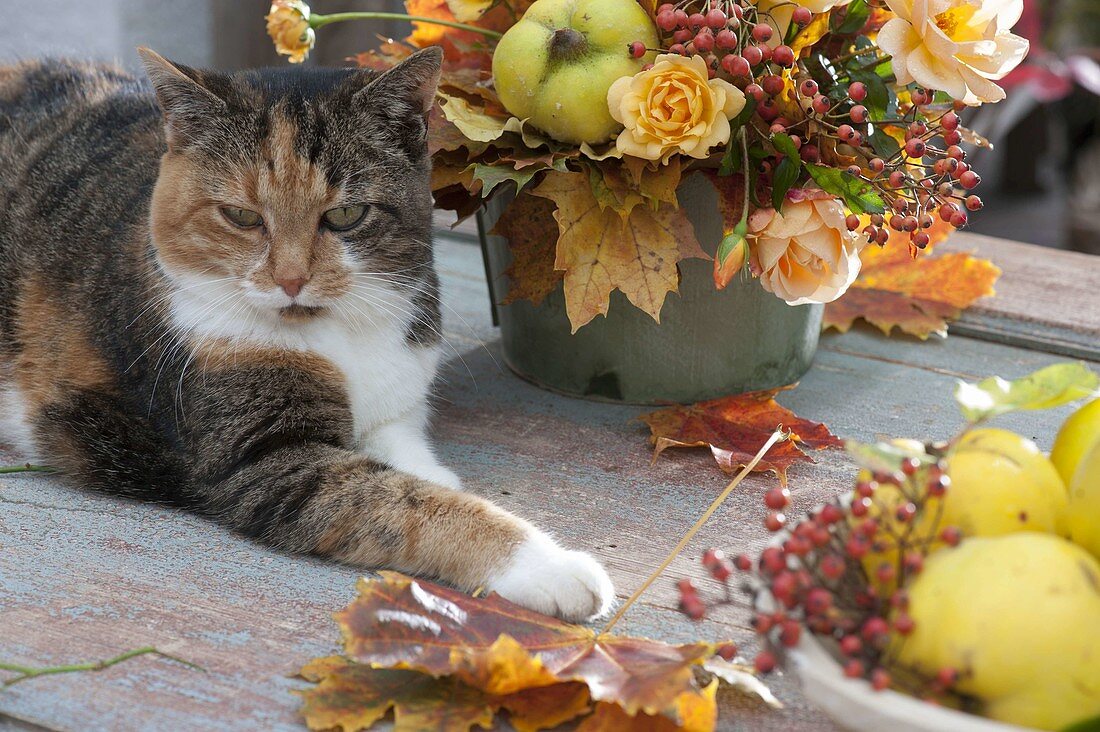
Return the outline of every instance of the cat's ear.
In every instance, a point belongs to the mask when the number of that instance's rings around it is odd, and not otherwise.
[[[354,95],[353,100],[356,105],[372,114],[382,116],[405,132],[410,146],[423,145],[427,130],[427,117],[433,105],[440,78],[443,56],[442,48],[431,46],[412,55],[372,80]]]
[[[170,145],[193,138],[207,126],[211,117],[224,115],[227,108],[224,101],[203,85],[201,73],[189,67],[171,62],[150,49],[142,47],[137,49],[153,87],[164,117]]]
[[[437,46],[431,46],[413,54],[398,64],[378,76],[369,84],[355,95],[356,101],[370,99],[375,102],[390,100],[399,100],[412,106],[415,111],[424,115],[431,109],[439,82],[443,57],[443,50]]]

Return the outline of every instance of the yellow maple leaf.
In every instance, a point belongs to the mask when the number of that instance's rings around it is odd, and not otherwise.
[[[862,271],[846,294],[826,306],[824,327],[846,332],[858,318],[865,320],[889,335],[895,327],[922,340],[933,334],[946,336],[948,323],[956,318],[977,299],[995,294],[993,286],[1001,273],[1000,269],[990,262],[963,252],[954,252],[933,256],[927,251],[914,259],[907,245],[899,240],[881,248],[873,246],[865,248],[861,254]],[[934,230],[934,239],[941,238]]]
[[[691,224],[678,208],[663,202],[656,206],[632,206],[624,217],[614,206],[603,207],[594,194],[587,174],[579,172],[552,172],[531,192],[535,195],[551,199],[558,205],[555,215],[559,228],[554,269],[565,271],[564,286],[567,313],[574,332],[598,315],[606,315],[611,292],[617,289],[623,292],[631,303],[660,322],[660,311],[668,292],[678,292],[678,262],[685,257],[707,258],[696,240]]]
[[[472,104],[462,97],[449,95],[441,91],[436,94],[443,102],[442,111],[445,118],[456,127],[470,140],[481,142],[491,142],[499,138],[507,129],[512,118],[494,116],[486,113],[483,107]]]

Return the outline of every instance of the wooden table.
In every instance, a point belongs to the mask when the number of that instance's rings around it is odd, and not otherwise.
[[[338,633],[329,615],[353,598],[356,570],[264,549],[189,514],[71,490],[44,476],[18,475],[0,480],[0,660],[46,666],[106,658],[133,647],[153,645],[204,666],[205,674],[147,656],[101,672],[35,679],[0,692],[0,728],[87,730],[301,730],[292,675],[310,657],[338,652]],[[447,308],[446,331],[454,352],[439,389],[436,435],[442,458],[465,479],[467,487],[555,532],[570,546],[591,551],[603,560],[625,599],[727,482],[704,453],[671,451],[653,466],[637,407],[603,405],[556,396],[521,381],[503,368],[489,314],[480,253],[462,235],[448,234],[439,245]],[[947,340],[888,339],[866,328],[824,337],[814,366],[797,389],[780,400],[801,415],[823,421],[841,436],[870,440],[883,435],[949,436],[961,421],[949,395],[954,378],[974,379],[993,373],[1012,378],[1071,355],[1100,368],[1100,259],[961,234],[950,246],[979,252],[1004,268],[997,295],[969,311]],[[725,609],[698,625],[677,613],[674,578],[691,575],[704,588],[712,587],[696,558],[710,544],[732,551],[758,551],[767,538],[760,495],[775,479],[758,475],[746,480],[689,549],[629,613],[619,630],[673,641],[732,638],[752,654],[755,644],[744,603]],[[787,709],[775,712],[731,694],[721,697],[721,730],[829,730],[835,727],[803,699],[792,679],[779,675],[770,682]],[[816,465],[796,466],[789,475],[795,511],[806,510],[850,486],[851,464],[841,452],[826,452]],[[999,423],[1029,436],[1047,449],[1066,409],[1008,417]]]

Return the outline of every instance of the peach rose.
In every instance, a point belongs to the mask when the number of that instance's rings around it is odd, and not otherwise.
[[[854,281],[860,269],[859,253],[867,238],[848,231],[845,221],[845,211],[840,201],[832,198],[785,201],[781,214],[774,209],[759,209],[750,215],[747,238],[752,252],[752,271],[758,275],[764,288],[793,305],[830,302],[840,297]]]
[[[274,42],[278,54],[289,56],[290,63],[300,63],[306,59],[315,42],[315,31],[309,26],[310,8],[303,0],[273,0],[268,15],[265,16],[267,32]]]
[[[730,119],[738,115],[745,105],[744,93],[723,79],[708,79],[707,66],[701,57],[685,57],[674,54],[664,54],[657,57],[653,66],[630,77],[621,77],[612,84],[608,92],[608,102],[611,116],[625,127],[616,140],[616,147],[621,153],[649,160],[660,160],[663,164],[676,153],[696,158],[706,158],[711,148],[728,142],[730,135]]]
[[[1006,97],[1004,90],[992,81],[1004,77],[1023,60],[1029,49],[1028,40],[1008,32],[1022,14],[1023,0],[887,0],[887,4],[897,17],[890,20],[880,30],[877,40],[880,47],[892,56],[893,70],[899,84],[906,85],[915,82],[926,88],[944,91],[953,98],[969,105],[1000,101]]]

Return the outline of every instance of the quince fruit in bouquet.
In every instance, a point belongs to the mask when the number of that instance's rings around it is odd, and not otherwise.
[[[946,670],[958,675],[954,690],[979,700],[981,714],[1007,723],[1053,730],[1100,713],[1100,563],[1079,546],[1051,534],[1027,532],[995,537],[965,539],[957,548],[942,550],[929,557],[922,572],[909,585],[909,613],[916,624],[910,636],[896,638],[897,663],[932,678]]]
[[[572,144],[605,142],[622,126],[611,117],[606,94],[612,83],[620,77],[634,75],[656,55],[651,53],[635,59],[628,51],[628,45],[638,40],[651,49],[658,45],[656,30],[649,16],[635,0],[537,0],[500,40],[493,55],[492,70],[496,91],[505,108],[513,115],[534,125],[559,141]]]

